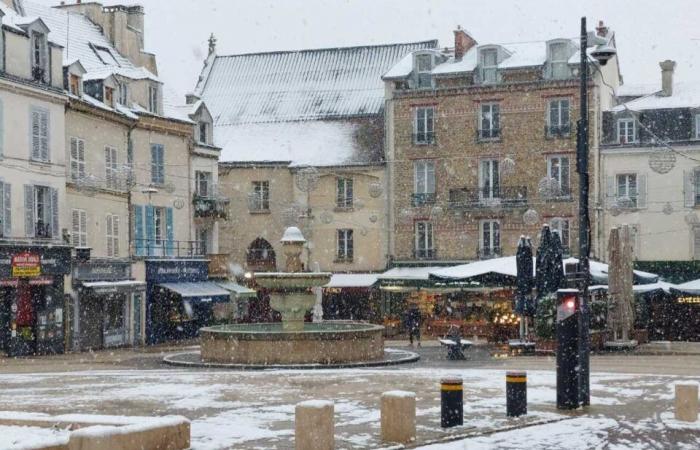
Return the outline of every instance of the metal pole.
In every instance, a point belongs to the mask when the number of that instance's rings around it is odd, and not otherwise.
[[[589,362],[590,337],[589,330],[589,312],[588,289],[590,276],[589,265],[589,245],[590,233],[589,204],[588,137],[589,128],[588,107],[588,70],[586,18],[582,16],[581,21],[580,52],[580,117],[578,125],[577,146],[577,171],[579,175],[579,252],[580,272],[582,277],[580,290],[581,294],[581,307],[580,322],[581,342],[579,355],[580,375],[580,399],[583,406],[589,405],[590,401],[589,374],[590,367]]]

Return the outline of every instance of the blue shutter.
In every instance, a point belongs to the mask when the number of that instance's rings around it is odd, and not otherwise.
[[[51,218],[51,235],[53,239],[59,239],[59,209],[58,194],[58,190],[54,188],[50,188],[51,202],[51,211],[52,215]]]
[[[136,256],[145,256],[144,247],[143,208],[143,206],[139,205],[133,205],[134,221],[134,229],[135,245],[134,245]]]
[[[11,214],[12,210],[11,205],[11,185],[7,183],[3,183],[3,194],[4,198],[3,203],[4,211],[3,230],[4,236],[9,237],[12,235],[12,223]]]
[[[147,252],[148,256],[152,256],[154,253],[155,240],[154,213],[154,206],[147,205],[145,208],[145,218],[146,224],[145,224]]]
[[[173,222],[173,208],[166,208],[166,230],[167,252],[167,256],[172,256],[173,252],[174,237]]]
[[[24,185],[25,209],[25,233],[26,237],[31,238],[35,237],[35,229],[34,206],[34,185]]]

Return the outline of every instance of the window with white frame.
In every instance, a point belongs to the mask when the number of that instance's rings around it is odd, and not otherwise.
[[[47,82],[49,74],[48,65],[48,52],[47,37],[44,33],[33,31],[31,34],[31,63],[32,79],[41,82]]]
[[[269,187],[269,181],[252,181],[252,188],[250,206],[250,211],[269,211],[270,206],[269,203],[270,194]]]
[[[199,122],[199,134],[198,139],[200,143],[207,144],[208,142],[208,131],[209,127],[207,122],[203,121]]]
[[[419,89],[420,88],[425,88],[432,87],[432,80],[431,76],[432,66],[432,55],[426,54],[420,54],[415,56],[415,60],[417,79]]]
[[[421,144],[430,144],[435,142],[434,123],[434,119],[435,107],[417,107],[414,111],[414,143]]]
[[[571,192],[570,187],[570,160],[568,156],[549,156],[547,159],[547,169],[549,178],[555,179],[558,182],[560,191],[558,196],[570,196]]]
[[[49,111],[42,108],[32,107],[31,112],[31,159],[37,161],[48,162],[50,157],[49,140]]]
[[[118,103],[124,106],[128,106],[129,93],[128,90],[128,83],[124,81],[120,81],[118,85]]]
[[[117,150],[113,147],[107,146],[104,151],[105,157],[105,163],[106,187],[109,189],[115,189],[115,190],[119,188],[119,175],[118,171]]]
[[[435,162],[431,160],[420,160],[414,162],[414,204],[419,205],[427,203],[431,203],[435,201]]]
[[[483,220],[480,222],[481,236],[480,243],[481,257],[486,258],[495,257],[501,254],[500,241],[500,222],[497,220]]]
[[[54,207],[57,207],[53,201],[52,196],[54,189],[44,186],[39,186],[35,185],[33,188],[33,202],[34,200],[33,211],[35,237],[42,238],[49,238],[53,237],[53,226],[54,218]]]
[[[109,257],[118,257],[120,252],[119,245],[119,223],[120,219],[118,215],[108,214],[106,217],[106,233],[107,255]]]
[[[495,139],[500,137],[500,105],[497,103],[485,103],[481,105],[480,110],[479,139]]]
[[[433,224],[428,221],[417,221],[415,224],[414,236],[415,256],[417,258],[435,258],[435,251],[433,237]]]
[[[636,128],[636,124],[635,119],[631,118],[622,118],[617,120],[618,143],[622,144],[629,143],[633,143],[637,141]]]
[[[567,218],[552,218],[549,223],[551,231],[557,233],[560,239],[562,246],[566,249],[570,248],[570,220]]]
[[[154,217],[154,223],[153,225],[155,245],[159,246],[163,245],[166,238],[165,234],[166,230],[166,223],[167,219],[166,214],[166,208],[160,207],[153,207]]]
[[[481,60],[482,68],[481,72],[482,76],[482,82],[487,83],[496,83],[498,78],[497,75],[498,57],[498,53],[497,49],[483,49],[481,52]]]
[[[347,261],[353,259],[354,254],[353,229],[338,229],[337,232],[337,259]]]
[[[4,182],[0,179],[0,237],[10,237],[12,234],[12,204],[11,184]]]
[[[495,159],[487,159],[485,160],[481,160],[480,165],[481,166],[479,184],[480,182],[480,198],[485,199],[493,199],[500,198],[500,184],[499,161]]]
[[[158,114],[159,109],[158,108],[158,103],[159,91],[158,86],[154,85],[150,85],[148,89],[148,109],[151,113]]]
[[[569,52],[568,44],[561,42],[554,42],[549,45],[550,53],[551,75],[553,79],[565,79],[571,77],[571,71],[568,64]]]
[[[195,174],[196,190],[196,194],[201,197],[211,197],[213,193],[212,190],[213,180],[213,176],[211,172],[205,171],[196,171]]]
[[[336,206],[339,208],[353,208],[354,183],[353,179],[344,177],[337,178]]]
[[[617,188],[617,200],[619,206],[628,207],[637,207],[638,193],[637,174],[629,173],[631,174],[619,174],[616,176]]]
[[[570,132],[570,99],[551,99],[548,104],[548,136],[567,136]]]
[[[71,242],[74,247],[87,247],[87,216],[85,210],[77,209],[72,209],[72,225]]]
[[[206,255],[210,253],[211,249],[211,238],[212,234],[210,226],[201,226],[197,228],[196,233],[198,251],[197,254]]]
[[[75,182],[84,179],[85,175],[85,143],[83,139],[72,137],[70,139],[70,176],[72,181]]]

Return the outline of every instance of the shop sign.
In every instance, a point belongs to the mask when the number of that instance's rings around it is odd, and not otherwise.
[[[700,304],[700,296],[682,296],[677,298],[677,302],[681,304]]]
[[[79,264],[74,267],[74,279],[84,281],[112,281],[130,279],[130,262],[100,262],[92,261],[89,263],[83,263]]]
[[[165,261],[146,261],[146,280],[150,283],[173,282],[186,282],[207,281],[208,277],[208,261],[204,260],[169,260]]]
[[[12,256],[11,261],[12,277],[38,277],[41,273],[41,257],[37,254],[28,252],[24,252]]]

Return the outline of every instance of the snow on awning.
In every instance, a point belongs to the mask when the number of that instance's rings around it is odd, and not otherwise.
[[[443,268],[440,266],[430,266],[426,267],[395,267],[377,276],[378,280],[383,281],[399,280],[406,281],[408,280],[413,281],[426,281],[430,278],[430,273]]]
[[[215,282],[218,286],[230,292],[236,296],[240,298],[257,297],[257,292],[247,287],[243,286],[231,281],[224,281],[222,282]]]
[[[591,276],[594,282],[601,284],[604,284],[608,282],[608,276],[609,268],[608,264],[593,260],[590,260],[589,263]],[[659,282],[659,276],[656,274],[637,270],[633,270],[634,278],[634,284],[649,284]],[[565,272],[567,264],[578,264],[579,259],[572,257],[563,260]]]
[[[182,282],[178,283],[162,283],[157,285],[180,295],[184,299],[191,299],[196,298],[203,302],[216,301],[223,301],[225,302],[230,300],[230,292],[220,287],[216,284],[212,282]]]
[[[661,281],[654,283],[633,285],[633,292],[636,294],[641,294],[648,293],[656,291],[662,291],[666,293],[670,293],[672,288],[673,290],[678,286],[666,282]],[[589,291],[608,291],[608,285],[595,285],[589,287]]]
[[[378,281],[378,274],[332,274],[330,282],[323,287],[326,288],[368,288],[373,286]]]
[[[700,279],[672,286],[672,289],[683,294],[696,295],[700,295]]]
[[[450,267],[441,268],[430,273],[431,278],[446,280],[465,280],[491,274],[514,277],[517,277],[517,265],[515,256],[504,257],[478,261],[471,263]]]
[[[82,285],[87,288],[92,289],[95,293],[100,294],[115,293],[133,291],[144,291],[146,288],[146,283],[141,281],[129,280],[121,280],[119,281],[105,281],[83,282]]]

